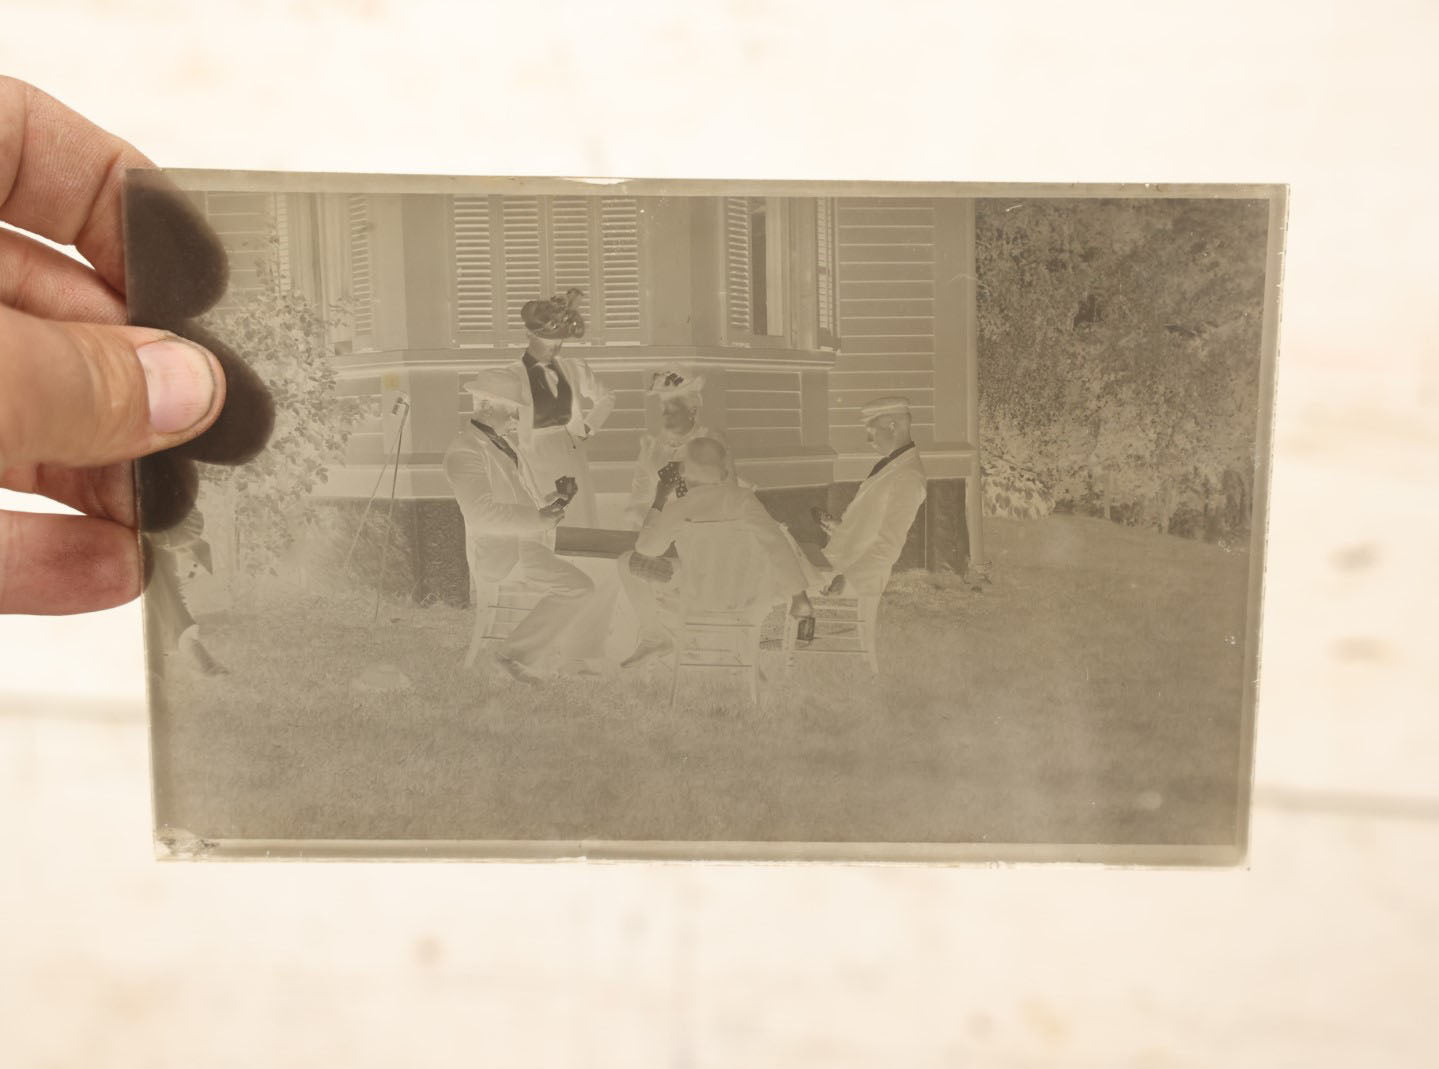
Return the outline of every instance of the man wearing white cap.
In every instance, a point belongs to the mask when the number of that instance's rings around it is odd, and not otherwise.
[[[512,367],[483,370],[464,386],[475,398],[474,414],[449,447],[443,465],[465,519],[467,559],[480,604],[486,604],[501,580],[511,579],[543,592],[542,599],[501,645],[496,659],[505,670],[523,682],[537,682],[554,663],[575,660],[574,648],[591,637],[573,633],[584,623],[595,586],[588,576],[553,553],[553,530],[563,517],[568,497],[538,483],[523,450],[517,449],[524,392],[521,375]]]
[[[911,434],[911,418],[908,400],[901,397],[883,397],[863,405],[860,412],[871,448],[882,455],[838,521],[820,512],[816,517],[830,537],[824,551],[837,576],[829,588],[833,592],[845,590],[877,602],[902,551],[912,523],[927,494],[926,474]]]
[[[681,461],[689,441],[701,438],[719,438],[698,421],[704,379],[673,365],[652,372],[646,392],[660,401],[661,428],[659,434],[643,434],[625,515],[630,527],[637,530],[644,524],[659,485],[661,469],[671,463]]]

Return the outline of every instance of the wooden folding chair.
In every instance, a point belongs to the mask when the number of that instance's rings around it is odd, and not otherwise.
[[[464,668],[472,667],[484,645],[504,641],[542,598],[542,593],[521,582],[476,582],[472,579],[471,586],[475,617],[471,641],[464,660]]]
[[[769,585],[769,568],[756,540],[741,522],[730,520],[691,524],[683,549],[680,597],[684,607],[671,633],[675,643],[670,708],[676,704],[683,669],[743,671],[746,675],[750,699],[757,708],[760,700],[759,650],[761,629],[774,601]]]
[[[785,669],[791,668],[797,655],[813,654],[864,659],[873,673],[878,674],[876,628],[880,597],[842,593],[837,595],[811,594],[816,620],[814,642],[804,646],[798,645],[794,626],[785,627],[782,647]]]

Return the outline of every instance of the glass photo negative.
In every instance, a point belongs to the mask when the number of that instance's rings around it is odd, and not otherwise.
[[[220,422],[194,443],[139,463],[157,850],[163,857],[632,858],[951,862],[1046,860],[1136,864],[1235,865],[1245,858],[1285,193],[1283,186],[1083,186],[575,180],[131,171],[125,196],[130,316],[208,345],[226,366],[228,397]]]

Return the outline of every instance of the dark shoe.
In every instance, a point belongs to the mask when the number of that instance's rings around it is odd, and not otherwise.
[[[620,667],[625,670],[640,665],[672,650],[674,644],[666,639],[648,637],[641,639],[633,653],[622,661]]]
[[[215,659],[195,635],[187,633],[180,638],[179,649],[193,668],[203,675],[212,677],[231,674],[229,669]]]
[[[539,685],[543,678],[516,660],[504,654],[500,654],[496,656],[496,663],[516,680],[522,683],[533,686]]]
[[[808,647],[815,640],[816,620],[813,616],[798,617],[797,624],[796,645],[800,647]]]

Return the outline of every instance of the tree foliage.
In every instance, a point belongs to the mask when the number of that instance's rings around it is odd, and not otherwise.
[[[211,497],[224,500],[236,571],[248,575],[274,571],[296,535],[313,519],[312,491],[326,480],[329,467],[342,459],[351,430],[362,412],[356,399],[338,396],[333,332],[349,320],[349,312],[341,306],[323,307],[304,293],[290,287],[270,265],[262,262],[257,270],[258,286],[234,296],[207,316],[204,323],[244,358],[267,386],[276,412],[273,435],[261,455],[239,468],[207,467],[206,478],[213,486]]]
[[[1255,450],[1267,218],[1265,202],[1231,200],[1078,200],[980,201],[977,212],[977,247],[980,407],[985,446],[1038,473],[1051,487],[1059,506],[1211,537],[1246,530]]]

